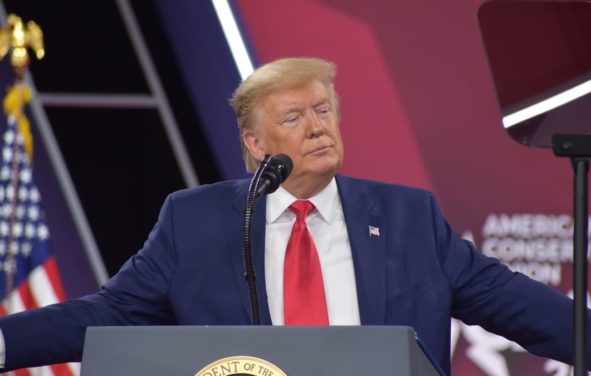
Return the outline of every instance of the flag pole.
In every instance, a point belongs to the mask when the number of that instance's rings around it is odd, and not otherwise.
[[[30,87],[24,82],[23,77],[29,65],[30,61],[28,49],[32,49],[37,59],[42,59],[45,54],[42,29],[32,20],[25,24],[21,18],[14,14],[9,14],[5,25],[0,28],[0,61],[8,56],[15,75],[15,80],[13,85],[9,87],[3,102],[3,109],[9,123],[14,123],[17,134],[23,137],[24,148],[30,162],[32,161],[33,153],[33,144],[29,121],[23,109],[33,96]],[[7,188],[5,194],[11,191],[8,221],[8,244],[4,266],[5,278],[5,296],[9,305],[11,301],[10,297],[14,287],[14,281],[16,269],[16,253],[10,247],[14,240],[17,205],[17,199],[19,184],[19,166],[18,159],[14,157],[11,170],[10,183]],[[18,143],[14,142],[10,151],[15,157],[18,153]]]

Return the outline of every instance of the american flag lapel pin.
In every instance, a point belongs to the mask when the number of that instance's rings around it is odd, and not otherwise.
[[[380,236],[380,232],[379,227],[371,226],[370,224],[369,229],[369,235],[370,237],[375,236],[379,237]]]

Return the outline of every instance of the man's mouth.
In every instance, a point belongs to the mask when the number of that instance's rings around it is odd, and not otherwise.
[[[334,146],[330,145],[326,145],[316,148],[306,154],[313,154],[311,155],[317,154],[321,154],[326,151],[332,148]]]

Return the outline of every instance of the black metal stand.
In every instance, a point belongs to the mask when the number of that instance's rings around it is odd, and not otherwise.
[[[259,165],[252,178],[249,188],[246,202],[245,211],[243,233],[243,253],[245,269],[245,278],[247,282],[249,294],[249,298],[251,307],[251,319],[252,325],[260,325],[260,313],[256,283],[256,276],[252,254],[251,246],[252,220],[252,216],[254,212],[254,205],[256,197],[256,193],[261,179],[262,174],[267,167],[271,156],[267,154]]]
[[[591,135],[554,135],[552,140],[554,153],[558,156],[570,157],[573,165],[574,173],[574,218],[573,261],[574,275],[573,279],[574,293],[574,344],[575,348],[574,361],[574,376],[586,376],[588,367],[587,344],[587,276],[588,216],[588,182],[589,160],[591,156]]]

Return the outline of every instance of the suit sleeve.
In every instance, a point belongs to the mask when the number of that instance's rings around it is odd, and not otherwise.
[[[174,252],[173,195],[166,200],[160,213],[158,221],[141,250],[126,262],[117,274],[105,284],[100,292],[78,299],[71,300],[45,307],[0,318],[0,329],[4,335],[5,349],[5,371],[13,369],[63,362],[80,361],[86,329],[89,326],[175,324],[175,319],[168,300],[170,281],[174,274],[175,258]]]
[[[489,331],[505,337],[518,343],[530,352],[537,355],[551,358],[567,363],[573,363],[573,303],[571,299],[554,289],[531,279],[520,273],[510,271],[506,266],[495,259],[484,256],[469,242],[462,239],[452,230],[441,214],[437,202],[430,196],[437,242],[438,253],[443,271],[447,277],[453,294],[452,315],[470,325],[479,325]]]

